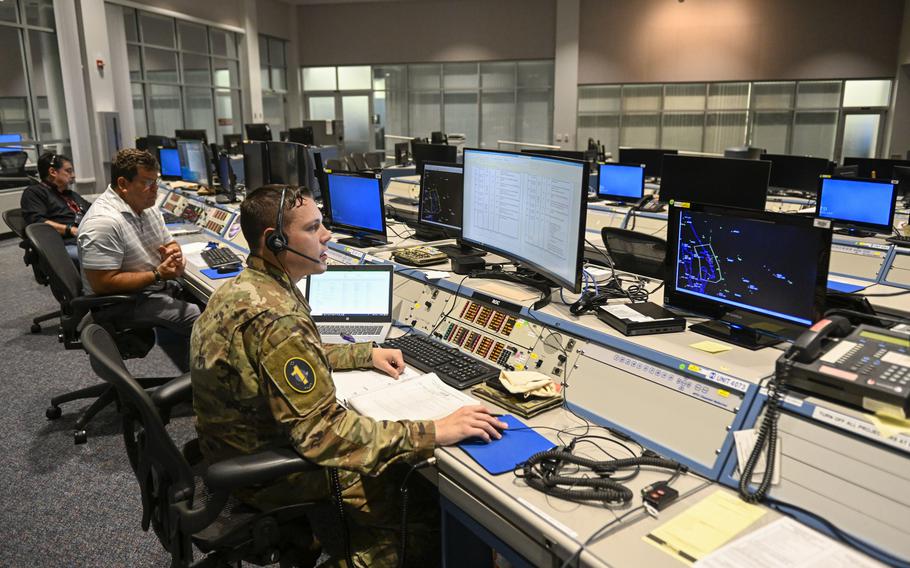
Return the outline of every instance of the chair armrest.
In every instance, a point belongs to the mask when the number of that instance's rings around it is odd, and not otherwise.
[[[111,305],[129,302],[135,302],[139,296],[134,294],[121,294],[117,295],[87,295],[76,297],[69,302],[72,309],[80,311],[103,307]]]
[[[191,375],[188,373],[170,381],[154,390],[151,396],[153,403],[159,408],[170,408],[182,402],[188,402],[192,400]]]
[[[241,456],[218,462],[209,466],[205,474],[206,483],[213,489],[232,490],[263,483],[294,473],[305,471],[317,471],[319,467],[303,458],[293,450],[287,449],[277,449],[264,451],[256,454]]]

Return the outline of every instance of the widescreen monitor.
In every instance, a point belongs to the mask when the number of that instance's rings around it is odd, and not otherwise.
[[[352,234],[354,238],[338,240],[339,243],[360,247],[368,247],[387,242],[383,195],[380,178],[372,174],[362,174],[331,173],[327,176],[327,190],[323,195],[328,224],[333,228]]]
[[[764,211],[771,165],[768,161],[698,156],[668,155],[664,157],[659,197],[661,202],[695,202],[721,206],[736,207]]]
[[[420,185],[420,194],[418,202],[418,223],[425,225],[442,233],[448,237],[461,237],[462,213],[463,171],[462,165],[445,163],[426,162]]]
[[[269,167],[269,175],[270,183],[276,184],[299,185],[306,185],[306,157],[304,153],[305,148],[303,145],[290,142],[266,142]]]
[[[246,138],[253,141],[260,141],[264,142],[272,140],[272,135],[269,123],[250,123],[245,125]]]
[[[14,143],[21,142],[22,138],[21,134],[0,134],[0,143]],[[0,153],[10,152],[17,151],[21,151],[22,147],[18,145],[11,145],[7,146],[0,146]]]
[[[161,175],[164,179],[171,180],[180,180],[182,175],[179,150],[175,148],[158,148],[158,158],[161,170]]]
[[[288,129],[288,140],[299,144],[314,145],[314,132],[312,127],[308,126]]]
[[[175,138],[179,140],[181,139],[186,140],[200,140],[207,144],[208,144],[207,131],[204,129],[177,129],[175,132]]]
[[[651,178],[661,178],[663,159],[665,155],[676,155],[679,150],[671,149],[660,149],[619,147],[619,160],[618,161],[625,164],[645,164],[645,176]]]
[[[236,190],[237,178],[233,171],[231,157],[227,154],[221,153],[218,158],[217,165],[220,184],[226,195],[229,202],[234,202],[236,199]]]
[[[178,140],[177,146],[179,154],[181,173],[181,178],[186,181],[206,186],[210,186],[210,167],[211,161],[207,159],[206,148],[201,140]]]
[[[893,179],[893,169],[895,166],[906,167],[910,167],[910,160],[870,158],[850,157],[843,158],[843,166],[857,166],[857,172],[856,177],[863,178],[888,179]]]
[[[830,173],[831,162],[824,158],[776,154],[766,154],[760,155],[760,160],[771,162],[769,186],[773,188],[796,190],[813,194],[817,191],[819,177]]]
[[[754,349],[786,339],[794,339],[824,313],[832,230],[820,226],[816,219],[801,216],[694,204],[670,207],[668,218],[667,247],[668,268],[665,281],[665,304],[716,319],[690,327],[695,331]]]
[[[435,144],[412,143],[412,153],[414,161],[416,165],[416,173],[422,176],[424,163],[428,161],[439,162],[455,163],[457,155],[457,148],[454,146]]]
[[[586,214],[586,205],[583,198],[588,184],[588,171],[585,162],[530,154],[466,148],[464,155],[464,177],[462,239],[470,245],[502,255],[560,285],[577,293],[581,287],[581,267]]]
[[[248,193],[270,183],[269,174],[267,144],[263,142],[244,141],[242,145],[245,185]]]
[[[910,198],[910,167],[894,166],[892,174],[892,179],[898,182],[898,193],[905,201]]]
[[[609,200],[622,201],[638,201],[642,199],[644,192],[645,167],[643,165],[612,163],[603,163],[599,165],[598,184],[598,196]]]
[[[818,186],[818,196],[816,202],[816,217],[832,220],[836,225],[850,229],[864,229],[891,235],[898,185],[893,180],[881,179],[844,178],[825,177],[820,179]]]

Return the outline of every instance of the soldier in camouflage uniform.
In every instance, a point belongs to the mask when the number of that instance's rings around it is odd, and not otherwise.
[[[397,566],[398,560],[400,510],[398,500],[401,477],[409,465],[432,456],[435,446],[455,443],[467,437],[500,438],[499,430],[506,427],[481,406],[467,406],[438,421],[375,421],[337,404],[331,370],[375,367],[396,378],[405,365],[399,350],[375,348],[370,344],[323,345],[309,313],[309,306],[296,285],[304,276],[325,272],[329,232],[322,224],[321,214],[306,189],[289,188],[284,203],[284,229],[288,249],[275,254],[264,243],[274,229],[282,188],[268,185],[253,192],[241,205],[241,227],[252,252],[245,271],[213,293],[207,307],[194,326],[191,340],[193,397],[200,444],[206,459],[214,461],[271,448],[292,447],[308,460],[326,469],[291,475],[271,485],[239,492],[236,497],[263,510],[301,501],[326,499],[331,495],[328,468],[338,467],[355,564],[365,566]],[[413,496],[409,504],[409,564],[425,566],[438,563],[438,508],[432,496]],[[339,550],[327,550],[339,566],[345,563]],[[421,476],[412,476],[411,485]]]

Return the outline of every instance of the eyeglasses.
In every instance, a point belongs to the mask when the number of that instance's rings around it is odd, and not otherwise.
[[[140,180],[143,185],[144,189],[148,190],[149,189],[154,186],[155,186],[159,185],[162,180],[161,176],[149,181],[142,181]]]

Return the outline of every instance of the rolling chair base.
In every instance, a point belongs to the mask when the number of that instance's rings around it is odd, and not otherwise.
[[[58,318],[62,315],[59,310],[36,317],[33,320],[33,322],[30,328],[31,333],[36,334],[41,332],[41,323],[53,319]]]

